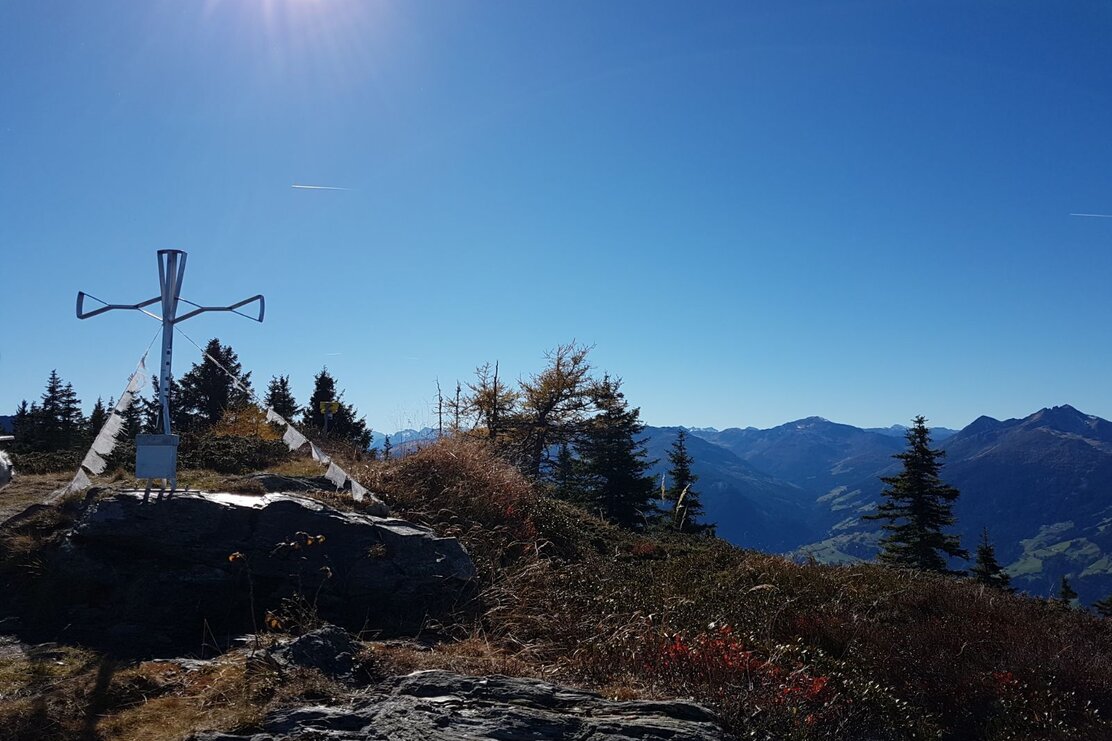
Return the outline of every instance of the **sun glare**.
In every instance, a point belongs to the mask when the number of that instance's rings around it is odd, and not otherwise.
[[[251,56],[263,64],[265,73],[276,75],[287,81],[302,78],[310,78],[341,87],[360,83],[377,68],[376,57],[386,36],[384,30],[388,23],[388,2],[378,0],[206,0],[202,11],[205,22],[211,24],[231,24],[242,33],[236,35],[251,51]]]

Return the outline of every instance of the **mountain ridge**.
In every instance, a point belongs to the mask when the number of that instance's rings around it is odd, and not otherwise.
[[[946,453],[941,477],[962,492],[954,507],[961,542],[971,550],[986,526],[1017,587],[1042,596],[1054,591],[1062,575],[1069,576],[1085,601],[1101,598],[1112,591],[1112,423],[1066,404],[1039,409],[1026,417],[1001,420],[982,415],[962,429],[932,441]],[[892,456],[904,449],[904,441],[887,430],[859,428],[808,416],[767,430],[731,428],[697,435],[729,451],[775,479],[798,487],[812,508],[803,521],[825,531],[825,537],[789,548],[789,553],[811,555],[830,563],[874,558],[878,545],[878,524],[860,520],[880,502],[883,485],[879,477],[899,471],[899,463]],[[792,533],[766,534],[766,539],[792,542]],[[712,521],[721,514],[710,501],[706,516]],[[738,529],[732,525],[724,531],[724,538]]]

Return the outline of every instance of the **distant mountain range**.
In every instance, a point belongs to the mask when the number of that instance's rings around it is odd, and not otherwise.
[[[1067,575],[1086,603],[1112,593],[1112,423],[1066,406],[1043,409],[1023,419],[997,420],[983,416],[959,432],[939,427],[931,432],[936,445],[947,451],[942,477],[962,492],[954,508],[963,545],[972,553],[985,526],[1017,587],[1040,596],[1054,592],[1062,575]],[[812,417],[767,429],[689,429],[689,444],[709,520],[717,523],[719,536],[743,546],[802,555],[808,553],[825,562],[843,562],[875,557],[879,523],[862,521],[859,516],[874,509],[884,488],[878,477],[899,471],[899,463],[891,457],[904,449],[903,427],[864,429]],[[679,428],[647,428],[648,447],[658,474],[666,468],[666,454]]]
[[[425,427],[419,430],[406,429],[393,432],[389,434],[391,445],[394,449],[412,443],[419,443],[436,439],[438,432],[434,429]],[[381,449],[385,441],[386,434],[375,431],[372,434],[371,448]]]

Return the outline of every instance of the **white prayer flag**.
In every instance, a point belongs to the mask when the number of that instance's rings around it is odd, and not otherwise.
[[[324,465],[330,464],[331,460],[329,456],[319,449],[314,443],[310,443],[311,447],[311,455],[314,460]]]
[[[275,423],[283,425],[288,425],[288,422],[271,408],[267,406],[266,413],[266,419],[268,423]]]
[[[110,436],[115,441],[123,427],[124,420],[119,414],[111,413],[108,418],[100,433]]]
[[[283,439],[291,451],[297,451],[308,441],[306,437],[299,432],[290,424],[283,435]]]
[[[107,456],[111,454],[116,444],[116,439],[114,435],[106,434],[108,432],[103,428],[94,440],[89,451],[102,456]],[[93,473],[99,473],[97,470]]]
[[[126,393],[133,395],[138,392],[145,382],[146,376],[145,362],[146,354],[141,359],[136,369],[133,373],[126,388]]]
[[[79,492],[86,490],[92,486],[92,482],[88,477],[83,469],[80,468],[71,482],[61,493],[63,495]]]
[[[81,466],[92,474],[97,475],[103,473],[106,467],[106,462],[102,456],[94,449],[90,449],[82,461]]]
[[[131,392],[125,391],[115,405],[114,410],[118,414],[122,414],[130,407],[134,400],[134,396]]]
[[[327,470],[325,474],[325,477],[334,484],[337,489],[342,489],[348,478],[347,474],[339,467],[334,463],[330,462]]]
[[[351,489],[353,497],[355,501],[362,501],[368,491],[363,486],[353,479],[351,479]]]

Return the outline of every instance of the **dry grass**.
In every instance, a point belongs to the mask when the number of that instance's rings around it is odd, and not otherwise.
[[[430,669],[440,669],[481,676],[496,674],[508,676],[537,676],[537,667],[521,660],[508,652],[503,647],[477,636],[455,641],[435,644],[427,647],[408,642],[368,643],[368,650],[376,661],[389,672],[398,674]]]
[[[968,580],[911,573],[870,565],[839,567],[796,564],[778,556],[740,550],[716,539],[667,535],[645,537],[619,530],[568,505],[542,496],[479,442],[446,439],[400,461],[369,467],[375,490],[387,492],[394,507],[446,534],[458,535],[476,557],[483,587],[474,621],[460,627],[467,661],[513,664],[513,671],[592,687],[612,696],[692,696],[714,708],[736,734],[785,738],[1104,738],[1112,735],[1103,718],[1112,714],[1112,689],[1106,670],[1112,663],[1112,622],[1050,606],[1036,599],[984,589]],[[438,649],[413,658],[423,666],[452,666],[460,658]]]
[[[318,462],[307,456],[290,459],[286,461],[266,469],[267,472],[290,477],[313,477],[322,475],[324,468]]]
[[[0,491],[0,523],[21,512],[29,506],[40,503],[53,492],[67,485],[72,478],[72,473],[67,475],[59,474],[42,474],[28,475],[20,474],[17,469],[16,475],[11,483]]]
[[[123,741],[176,741],[198,731],[255,728],[269,710],[307,700],[326,703],[338,702],[347,691],[317,672],[306,669],[285,670],[280,674],[266,663],[255,660],[247,651],[234,651],[191,671],[174,662],[150,661],[121,665],[108,657],[70,647],[39,646],[26,655],[9,653],[0,660],[0,740],[15,741],[66,739],[117,739]]]

